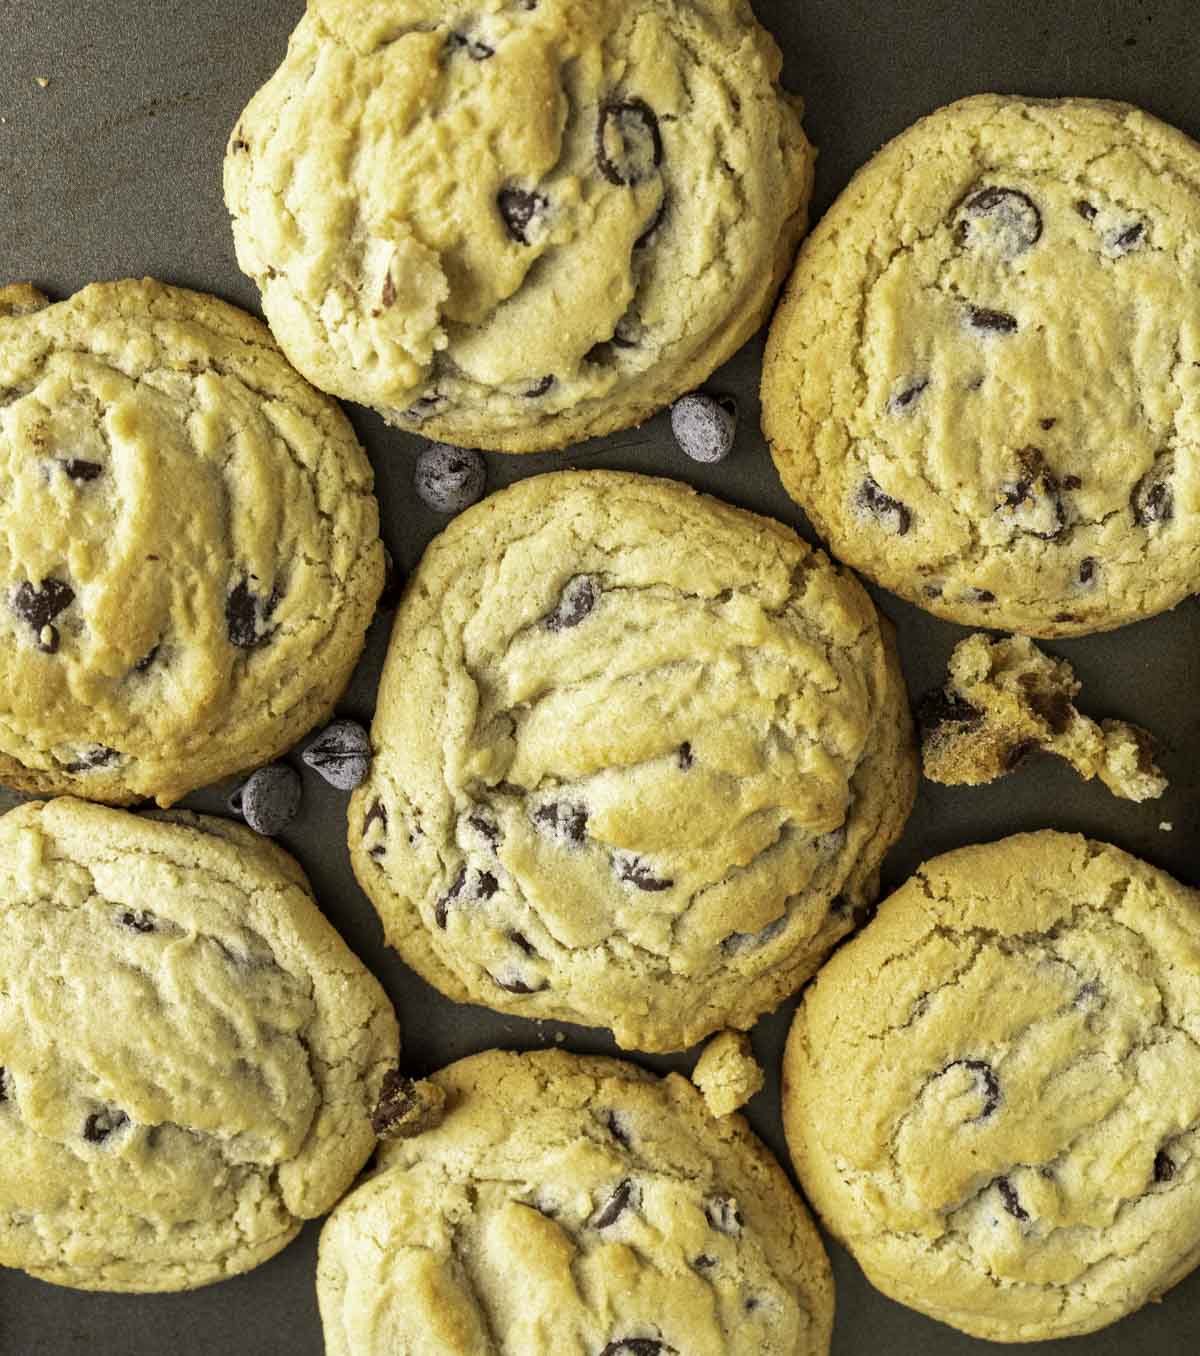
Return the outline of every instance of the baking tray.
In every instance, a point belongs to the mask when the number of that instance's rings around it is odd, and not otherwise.
[[[144,274],[213,292],[257,313],[257,292],[237,270],[220,187],[225,137],[248,98],[276,67],[303,6],[290,0],[0,0],[0,281],[32,280],[57,299],[93,280]],[[1086,94],[1130,100],[1200,138],[1200,32],[1196,0],[1092,0],[755,0],[755,9],[785,50],[787,84],[808,98],[808,131],[821,149],[815,210],[823,211],[851,174],[881,143],[931,108],[982,89],[1041,95]],[[1169,614],[1111,635],[1049,645],[1076,666],[1088,712],[1137,720],[1161,736],[1171,788],[1165,799],[1142,806],[1119,802],[1050,759],[1033,761],[1001,784],[973,790],[924,786],[906,834],[885,865],[885,888],[897,886],[924,858],[957,846],[1048,825],[1104,838],[1200,886],[1200,609],[1193,598]],[[323,1346],[313,1287],[318,1226],[313,1224],[282,1255],[248,1275],[193,1294],[156,1297],[86,1296],[0,1271],[0,1352],[5,1356],[320,1356]],[[487,1047],[531,1048],[559,1043],[580,1052],[616,1052],[604,1033],[521,1021],[445,1001],[384,949],[375,915],[352,877],[344,844],[345,799],[306,770],[304,815],[282,839],[308,870],[325,912],[388,989],[401,1017],[408,1068],[420,1074]],[[716,468],[691,463],[674,447],[666,418],[558,456],[488,457],[491,487],[561,466],[597,466],[664,474],[813,533],[780,486],[757,428],[761,336],[715,376],[712,387],[738,396],[744,413],[735,454]],[[845,1253],[831,1245],[838,1286],[835,1356],[952,1356],[985,1346],[891,1303],[871,1289]],[[348,411],[376,467],[386,541],[400,564],[410,570],[443,521],[419,504],[410,488],[414,440],[353,407]],[[1039,1345],[1042,1352],[1177,1356],[1200,1351],[1199,1272],[1159,1304],[1091,1338]],[[876,590],[878,604],[897,623],[905,671],[914,698],[940,682],[950,650],[965,633]],[[757,1131],[786,1164],[778,1107],[778,1069],[790,1006],[758,1023],[752,1040],[770,1081],[747,1111]],[[391,618],[383,615],[373,626],[367,653],[341,708],[368,721]],[[693,1054],[640,1060],[656,1070],[690,1070]],[[220,789],[188,798],[195,809],[224,810]]]

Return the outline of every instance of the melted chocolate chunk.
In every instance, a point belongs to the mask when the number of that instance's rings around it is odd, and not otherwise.
[[[479,62],[484,61],[495,55],[495,49],[483,42],[458,32],[452,32],[447,37],[444,50],[449,56],[465,49],[472,60]]]
[[[50,623],[75,600],[74,591],[62,581],[51,578],[42,581],[39,588],[28,582],[22,583],[12,596],[11,605],[14,612],[31,627],[37,638],[38,648],[48,654],[57,653],[59,646],[59,632]]]
[[[695,760],[691,744],[685,741],[680,747],[677,753],[677,759],[680,770],[687,771],[691,769],[694,764]]]
[[[65,771],[69,773],[79,773],[109,766],[120,757],[118,751],[106,746],[97,745],[85,752],[80,759],[65,765]]]
[[[540,807],[534,812],[533,819],[537,824],[550,832],[563,837],[569,842],[576,845],[582,844],[586,836],[588,817],[587,810],[580,806],[562,803],[550,803]]]
[[[913,407],[929,386],[929,379],[919,379],[912,382],[891,398],[888,403],[888,411],[893,414],[905,412]]]
[[[1153,1171],[1155,1183],[1165,1183],[1171,1181],[1176,1175],[1176,1166],[1173,1161],[1164,1151],[1160,1150],[1155,1157]]]
[[[107,1110],[89,1115],[83,1129],[83,1137],[89,1143],[102,1144],[113,1134],[128,1123],[128,1116],[120,1110]]]
[[[497,198],[498,209],[510,236],[521,245],[530,245],[529,229],[545,212],[550,203],[544,195],[516,188],[503,188]]]
[[[1163,459],[1153,467],[1138,483],[1131,498],[1131,506],[1135,520],[1140,526],[1147,527],[1172,520],[1174,513],[1174,502],[1173,491],[1170,481],[1173,465],[1170,459]]]
[[[598,165],[605,178],[615,185],[636,186],[650,177],[661,165],[663,157],[663,143],[657,117],[649,105],[641,99],[635,98],[619,102],[608,102],[601,108],[596,140]]]
[[[928,737],[940,732],[943,726],[959,726],[953,733],[963,733],[977,730],[984,720],[984,713],[950,690],[938,689],[928,694],[918,705],[917,715],[923,736]]]
[[[886,494],[872,478],[868,477],[862,484],[857,492],[856,504],[877,519],[889,533],[901,537],[907,534],[911,526],[912,518],[910,510],[902,503]]]
[[[1067,475],[1062,481],[1062,488],[1067,491],[1074,491],[1082,488],[1082,481],[1080,477],[1076,475]]]
[[[1019,530],[1046,541],[1056,540],[1066,530],[1066,515],[1056,478],[1046,466],[1041,450],[1031,446],[1017,452],[1017,475],[1013,480],[1001,486],[997,512],[1006,513]]]
[[[947,1070],[958,1067],[964,1068],[974,1075],[979,1085],[984,1102],[983,1108],[979,1115],[974,1118],[972,1123],[977,1123],[990,1117],[998,1108],[1001,1100],[999,1082],[993,1069],[987,1062],[975,1060],[959,1060],[947,1066]]]
[[[634,1187],[632,1182],[627,1179],[617,1185],[608,1200],[588,1221],[588,1227],[600,1230],[607,1228],[616,1222],[631,1204],[634,1196]]]
[[[567,583],[554,610],[542,622],[546,630],[556,632],[576,627],[590,615],[599,600],[601,589],[599,582],[594,576],[582,575],[573,578]]]
[[[267,626],[281,599],[281,595],[276,588],[266,599],[251,590],[249,580],[241,580],[230,593],[226,605],[226,617],[229,640],[235,647],[248,650],[256,648],[266,643],[273,637],[274,629]]]
[[[1010,1215],[1022,1222],[1027,1222],[1031,1217],[1021,1205],[1018,1193],[1007,1178],[1001,1176],[996,1183],[1005,1208]]]
[[[968,310],[967,318],[969,326],[977,331],[1004,334],[1010,334],[1018,331],[1018,321],[1010,314],[995,310],[971,306]]]
[[[1041,213],[1031,198],[1021,191],[1003,187],[987,187],[969,196],[963,203],[962,210],[965,219],[960,224],[960,237],[963,243],[969,243],[981,235],[975,224],[987,220],[992,228],[989,244],[994,244],[1005,258],[1015,258],[1033,248],[1041,239],[1043,228]]]
[[[100,477],[103,472],[103,468],[100,464],[85,460],[73,459],[65,462],[65,471],[69,478],[78,482],[90,482]]]
[[[709,1225],[717,1231],[735,1238],[740,1235],[744,1226],[744,1221],[734,1198],[730,1196],[720,1196],[710,1198],[704,1202],[704,1212]]]
[[[411,1114],[418,1104],[414,1081],[397,1070],[389,1070],[382,1083],[379,1098],[371,1118],[372,1129],[378,1137],[385,1137],[392,1128]]]
[[[536,384],[525,392],[525,398],[530,399],[537,399],[547,394],[556,382],[556,378],[552,375],[547,375],[539,380]]]
[[[632,884],[642,891],[649,892],[663,892],[673,887],[675,881],[654,876],[649,866],[640,858],[632,857],[619,859],[617,863],[618,876],[621,881]]]
[[[138,934],[150,934],[157,931],[155,916],[149,912],[129,910],[122,913],[119,919],[122,926]]]

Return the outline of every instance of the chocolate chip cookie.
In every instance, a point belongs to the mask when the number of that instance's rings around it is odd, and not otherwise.
[[[526,480],[465,512],[433,543],[411,582],[397,617],[374,724],[372,772],[351,803],[349,836],[354,869],[403,959],[449,996],[524,1015],[610,1026],[625,1047],[678,1050],[723,1027],[747,1027],[806,980],[876,894],[880,860],[902,829],[914,796],[915,755],[907,700],[889,629],[856,581],[779,524],[723,505],[674,482],[606,472],[567,472]]]
[[[180,813],[150,817],[65,799],[24,805],[0,819],[0,1261],[50,1282],[79,1289],[146,1292],[190,1289],[246,1271],[281,1251],[309,1219],[325,1213],[350,1185],[376,1143],[370,1117],[399,1041],[387,997],[319,913],[300,868],[285,853],[230,822]]]
[[[788,1140],[803,1187],[832,1231],[845,1241],[873,1283],[892,1298],[980,1338],[1024,1343],[1093,1332],[1160,1296],[1200,1261],[1200,894],[1113,847],[1046,831],[954,852],[929,863],[882,906],[876,920],[825,967],[797,1013],[785,1058],[782,1095]]]
[[[391,423],[455,445],[518,452],[552,449],[638,423],[706,378],[764,322],[806,223],[814,156],[801,128],[801,104],[778,88],[781,55],[744,0],[490,0],[469,5],[438,0],[311,0],[282,66],[246,109],[229,143],[224,181],[240,266],[258,283],[272,329],[299,371],[327,392],[374,407]]]
[[[827,1356],[834,1295],[828,1262],[810,1218],[781,1171],[739,1116],[717,1122],[706,1114],[699,1094],[678,1074],[661,1081],[625,1063],[550,1052],[522,1055],[493,1052],[462,1061],[433,1076],[446,1095],[448,1113],[438,1128],[382,1146],[379,1172],[338,1207],[322,1233],[317,1289],[329,1356],[387,1356],[402,1350],[461,1356],[502,1349],[532,1356],[676,1356],[708,1352],[731,1356]]]
[[[927,610],[952,621],[1046,637],[1104,631],[1169,608],[1200,587],[1200,334],[1193,320],[1200,300],[1200,263],[1192,246],[1200,227],[1200,149],[1181,133],[1129,106],[1078,99],[1054,101],[981,95],[940,110],[900,136],[860,172],[807,243],[770,339],[763,385],[766,426],[780,475],[840,558]]]
[[[0,780],[25,792],[61,792],[120,804],[152,796],[165,806],[200,785],[271,760],[327,715],[357,662],[382,584],[384,567],[371,469],[345,417],[290,369],[262,324],[214,298],[144,281],[91,286],[57,306],[24,285],[0,290]]]

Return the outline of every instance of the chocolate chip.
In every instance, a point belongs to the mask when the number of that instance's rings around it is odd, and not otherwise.
[[[923,593],[926,598],[930,600],[940,599],[943,594],[943,586],[934,584],[926,584],[923,589]]]
[[[473,61],[482,62],[494,56],[496,50],[480,40],[471,38],[467,35],[457,32],[452,32],[447,36],[444,51],[451,55],[464,49]]]
[[[997,511],[1008,515],[1016,528],[1042,540],[1052,541],[1062,535],[1066,527],[1066,515],[1056,478],[1047,467],[1040,449],[1029,446],[1017,452],[1017,472],[1015,478],[1001,486]]]
[[[1090,586],[1094,584],[1099,567],[1099,563],[1095,557],[1087,557],[1080,562],[1078,572],[1078,581],[1081,586]]]
[[[1155,1156],[1153,1172],[1155,1183],[1165,1183],[1171,1181],[1176,1176],[1176,1166],[1172,1159],[1161,1149]]]
[[[533,820],[543,829],[576,845],[582,844],[586,838],[588,819],[588,812],[584,807],[567,803],[552,803],[540,806],[534,813]]]
[[[632,1182],[627,1179],[618,1184],[607,1201],[588,1221],[588,1227],[599,1230],[607,1228],[616,1222],[630,1205],[634,1197],[634,1187]]]
[[[446,893],[435,904],[435,920],[439,928],[446,929],[449,909],[453,903],[460,901],[464,903],[485,901],[493,897],[499,889],[499,882],[495,875],[488,871],[481,871],[463,866]]]
[[[1075,209],[1080,216],[1085,220],[1089,222],[1094,221],[1098,214],[1098,210],[1090,203],[1084,200],[1078,200],[1075,205]]]
[[[235,647],[248,650],[256,648],[268,642],[274,634],[274,629],[268,626],[282,596],[277,589],[273,589],[270,595],[265,598],[251,590],[249,579],[244,579],[236,585],[229,595],[226,604],[227,631],[230,641]]]
[[[547,210],[550,202],[543,194],[509,187],[501,190],[497,199],[497,206],[509,234],[514,240],[523,245],[530,245],[529,229]]]
[[[982,1111],[974,1118],[972,1123],[977,1123],[990,1117],[999,1106],[1001,1100],[999,1083],[992,1066],[983,1061],[973,1060],[958,1060],[947,1066],[947,1070],[958,1067],[966,1069],[976,1077],[984,1103]]]
[[[955,726],[954,734],[970,732],[979,728],[984,718],[984,713],[950,690],[940,689],[929,693],[920,702],[917,709],[918,720],[923,736],[927,738],[939,733],[945,726]]]
[[[473,830],[488,841],[493,847],[497,845],[502,837],[501,832],[497,824],[481,812],[476,812],[468,816],[467,823]]]
[[[1138,483],[1131,498],[1131,506],[1135,520],[1140,526],[1147,527],[1171,520],[1174,515],[1174,501],[1170,478],[1173,468],[1172,458],[1162,458]]]
[[[375,823],[379,822],[386,839],[386,833],[388,825],[388,814],[385,806],[381,800],[376,800],[366,814],[363,824],[363,835],[364,841],[369,835],[371,829]],[[378,860],[386,854],[387,846],[385,841],[370,849],[368,855]]]
[[[157,931],[155,916],[151,913],[143,911],[130,911],[123,912],[120,916],[119,921],[122,926],[139,934],[150,934]]]
[[[662,165],[663,145],[657,117],[646,101],[635,98],[619,102],[608,102],[601,108],[596,140],[599,169],[606,179],[616,185],[635,186],[647,179]]]
[[[888,412],[894,414],[900,413],[910,410],[916,403],[927,389],[930,383],[928,379],[919,379],[911,382],[900,391],[891,397],[888,403]]]
[[[1056,418],[1044,418],[1040,420],[1040,427],[1045,431],[1049,431],[1055,427],[1058,422]]]
[[[288,827],[298,814],[302,798],[302,783],[298,774],[286,764],[275,764],[260,769],[253,773],[235,795],[236,805],[231,801],[231,808],[240,813],[249,827],[263,836],[275,836]]]
[[[706,1254],[701,1254],[692,1260],[691,1266],[698,1271],[710,1270],[717,1265],[716,1259]]]
[[[599,580],[594,576],[580,575],[568,580],[553,611],[542,622],[546,630],[556,632],[576,627],[590,615],[599,599],[602,590]]]
[[[54,619],[75,600],[74,590],[60,580],[51,578],[42,581],[39,587],[24,581],[14,592],[11,603],[14,612],[30,625],[36,636],[38,648],[49,655],[58,652],[60,638],[57,629],[51,625]]]
[[[1041,213],[1031,198],[1018,190],[1002,187],[987,187],[968,197],[961,207],[966,219],[960,225],[961,238],[965,244],[978,235],[972,224],[987,220],[993,227],[993,240],[1005,258],[1015,258],[1033,248],[1041,239],[1043,228]]]
[[[400,412],[400,417],[411,422],[419,424],[441,411],[446,403],[445,397],[435,391],[424,394],[404,410]]]
[[[968,310],[967,319],[971,328],[983,332],[1010,334],[1018,330],[1018,321],[1010,314],[990,309],[971,306]]]
[[[74,481],[81,482],[90,482],[100,477],[103,472],[103,468],[100,464],[85,460],[73,459],[65,462],[65,470],[68,477]]]
[[[544,981],[536,986],[532,986],[523,979],[518,977],[502,978],[491,973],[490,977],[497,986],[506,991],[518,995],[528,995],[545,991],[550,985]]]
[[[158,656],[161,646],[156,644],[147,654],[134,665],[135,671],[141,673],[148,671],[154,663]]]
[[[734,932],[725,937],[721,944],[721,950],[727,954],[737,954],[747,951],[759,949],[774,940],[786,930],[789,916],[785,913],[757,932],[753,933]]]
[[[414,471],[414,487],[419,498],[432,509],[442,514],[456,514],[476,503],[483,496],[486,486],[486,464],[480,452],[432,442],[418,456]]]
[[[525,398],[530,399],[536,399],[546,395],[556,383],[556,378],[552,375],[547,375],[539,380],[536,384],[525,392]]]
[[[711,1228],[735,1238],[740,1235],[744,1226],[744,1221],[735,1199],[730,1196],[716,1196],[706,1200],[704,1204],[704,1214]]]
[[[691,769],[695,761],[691,744],[685,741],[680,747],[677,754],[677,759],[680,770],[687,771]]]
[[[307,745],[302,754],[303,762],[315,771],[329,784],[342,791],[353,791],[367,778],[371,761],[371,744],[366,730],[356,722],[349,720],[340,720],[333,723]]]
[[[439,898],[435,906],[435,920],[439,928],[445,929],[447,925],[449,906],[458,898],[465,886],[467,877],[467,870],[464,866],[459,872],[446,893]]]
[[[989,590],[972,587],[966,590],[966,596],[968,601],[983,605],[989,605],[995,603],[996,599],[996,595]]]
[[[109,766],[119,759],[120,755],[117,750],[101,745],[95,745],[83,753],[79,759],[65,765],[64,771],[75,774]]]
[[[1137,250],[1145,241],[1145,224],[1139,222],[1108,233],[1104,241],[1107,252],[1114,257],[1123,257]]]
[[[536,949],[528,940],[524,935],[518,932],[509,932],[507,935],[508,940],[518,947],[525,955],[530,957],[538,955]]]
[[[604,1122],[606,1130],[624,1147],[629,1149],[632,1145],[632,1140],[625,1121],[616,1111],[609,1109],[604,1114]]]
[[[1005,1208],[1013,1217],[1022,1222],[1027,1222],[1030,1217],[1020,1203],[1018,1193],[1007,1178],[1001,1176],[996,1183]]]
[[[1067,475],[1062,482],[1062,488],[1067,491],[1074,491],[1082,488],[1082,481],[1080,477],[1076,475]]]
[[[4,1067],[0,1067],[0,1104],[7,1102],[9,1100],[8,1081],[8,1072]]]
[[[737,403],[730,405],[705,394],[694,393],[681,397],[671,408],[671,426],[677,444],[687,457],[702,464],[717,464],[727,458],[734,446],[737,427]]]
[[[403,591],[405,581],[403,571],[399,568],[391,551],[385,545],[384,550],[384,559],[385,571],[383,588],[377,606],[380,611],[393,611],[398,607]]]
[[[634,243],[634,251],[640,250],[648,246],[662,224],[666,216],[668,208],[668,195],[664,193],[663,197],[653,217],[643,232]]]
[[[673,888],[674,880],[656,877],[646,863],[639,857],[620,857],[616,861],[618,876],[621,881],[632,884],[642,891],[649,892],[661,892]]]
[[[88,1143],[99,1144],[104,1143],[109,1137],[128,1123],[128,1116],[121,1110],[105,1110],[89,1116],[84,1124],[83,1137]]]
[[[377,1136],[384,1137],[392,1125],[400,1121],[413,1110],[417,1103],[414,1080],[407,1077],[398,1070],[390,1070],[384,1077],[378,1101],[371,1118],[372,1128]]]
[[[639,1338],[625,1338],[608,1344],[599,1356],[667,1356],[669,1350],[662,1342],[655,1339]]]
[[[867,477],[858,490],[855,501],[858,507],[877,519],[882,527],[891,534],[903,537],[910,530],[912,519],[911,511],[904,504],[885,493],[873,478]]]

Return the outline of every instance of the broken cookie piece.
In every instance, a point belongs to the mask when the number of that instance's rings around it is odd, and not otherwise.
[[[372,1127],[380,1139],[390,1140],[411,1138],[437,1127],[444,1115],[446,1096],[442,1089],[431,1082],[411,1079],[393,1069],[384,1079],[379,1100],[372,1117]]]
[[[1081,686],[1068,662],[1044,654],[1031,640],[1018,636],[996,640],[980,632],[959,643],[951,657],[946,687],[927,696],[920,706],[924,773],[929,780],[948,785],[981,785],[1013,771],[1028,754],[1040,750],[1066,759],[1087,781],[1097,777],[1118,797],[1139,802],[1160,797],[1169,784],[1154,762],[1154,740],[1146,731],[1122,721],[1106,720],[1098,724],[1079,712],[1073,704]]]
[[[754,1058],[749,1038],[743,1032],[725,1031],[713,1037],[700,1056],[692,1075],[692,1081],[699,1089],[711,1114],[718,1118],[730,1115],[748,1102],[764,1085],[764,1074]]]

